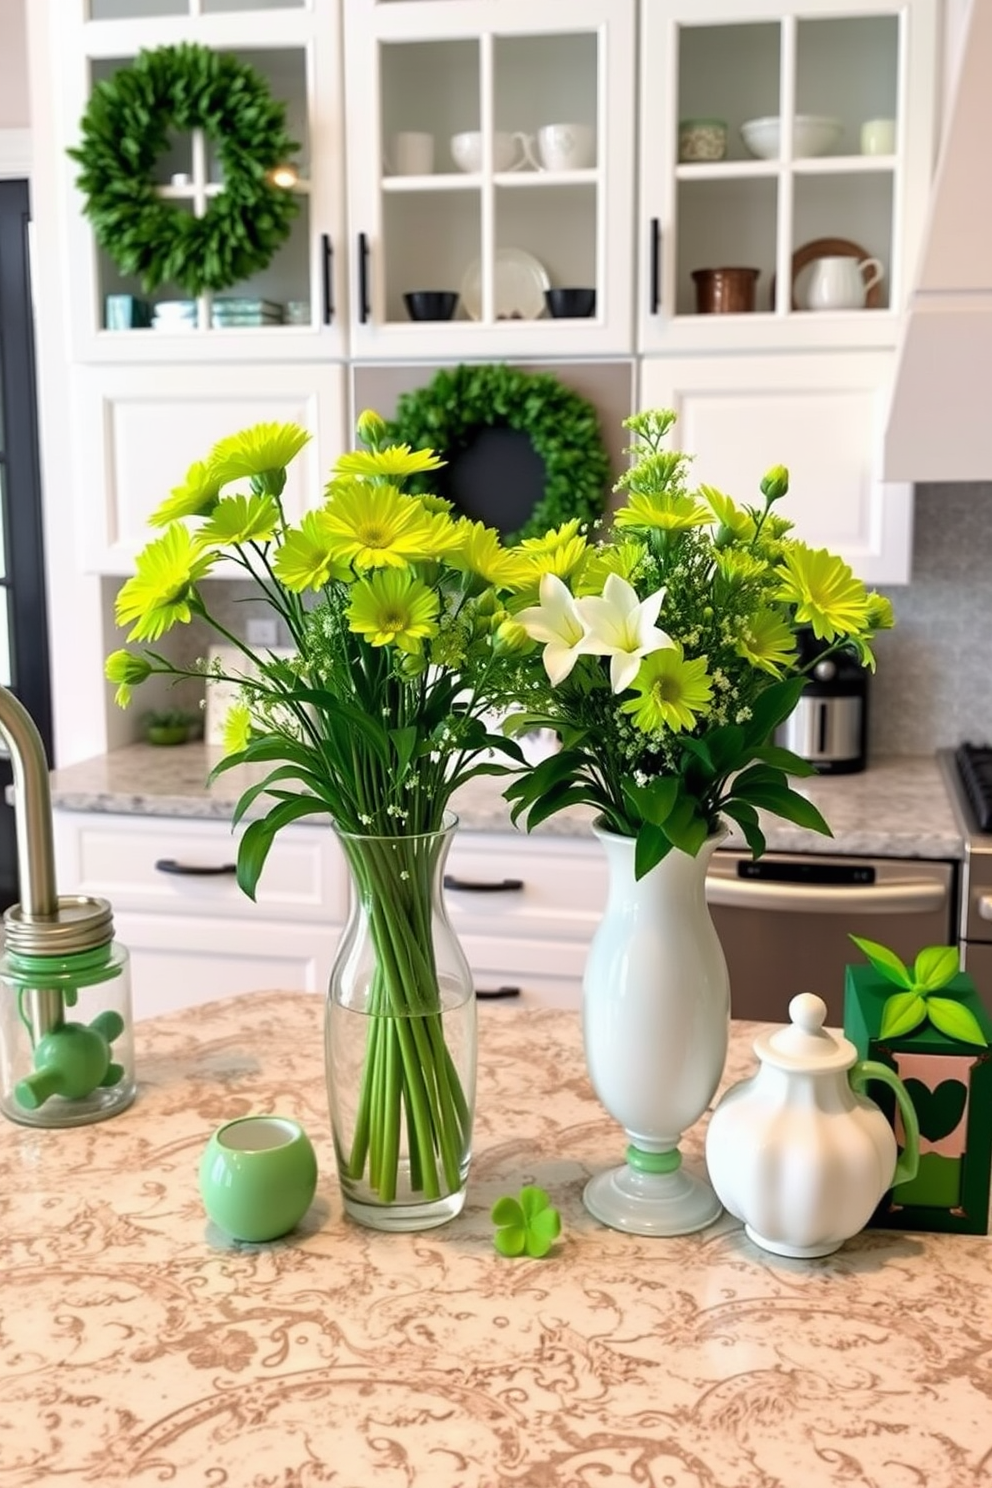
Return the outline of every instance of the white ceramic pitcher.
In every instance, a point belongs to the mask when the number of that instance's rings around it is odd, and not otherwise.
[[[880,281],[884,271],[882,263],[876,258],[866,258],[860,261],[850,256],[824,256],[813,263],[811,270],[807,300],[808,309],[815,310],[858,309],[864,307],[868,290]]]

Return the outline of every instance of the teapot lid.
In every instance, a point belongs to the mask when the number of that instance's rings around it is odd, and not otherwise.
[[[845,1037],[831,1032],[823,1027],[827,1012],[824,1000],[811,992],[796,995],[789,1004],[790,1023],[756,1039],[752,1048],[760,1060],[786,1070],[816,1072],[842,1071],[853,1066],[857,1058],[857,1048]]]

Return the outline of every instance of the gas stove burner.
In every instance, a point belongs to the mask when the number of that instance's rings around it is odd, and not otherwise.
[[[963,785],[975,815],[977,828],[984,832],[992,831],[992,746],[966,743],[960,745],[955,752],[955,757]]]

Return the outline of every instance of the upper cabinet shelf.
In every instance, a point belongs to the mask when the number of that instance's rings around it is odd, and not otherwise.
[[[348,0],[346,12],[346,99],[349,148],[349,220],[354,240],[352,352],[360,358],[628,353],[632,350],[631,277],[634,198],[634,0],[574,0],[566,7],[534,5],[524,0],[408,0],[404,4]],[[545,292],[563,289],[585,291],[563,300]]]
[[[935,111],[936,6],[933,0],[810,0],[792,7],[732,4],[727,0],[646,0],[642,7],[641,142],[641,350],[894,345],[929,188]]]
[[[216,361],[343,359],[347,351],[343,112],[341,92],[341,25],[336,0],[312,8],[290,0],[88,0],[64,20],[75,36],[64,48],[63,91],[74,144],[93,88],[133,64],[141,51],[193,41],[260,73],[270,96],[285,106],[286,131],[298,146],[278,178],[297,200],[289,235],[260,270],[212,295],[193,298],[177,284],[164,283],[147,293],[137,277],[123,274],[111,254],[98,246],[83,214],[84,198],[75,183],[80,168],[70,160],[65,165],[69,258],[72,265],[71,334],[77,361],[187,361],[204,350]],[[187,132],[169,129],[167,145],[151,172],[158,197],[176,211],[202,217],[225,188],[218,142],[198,128]]]

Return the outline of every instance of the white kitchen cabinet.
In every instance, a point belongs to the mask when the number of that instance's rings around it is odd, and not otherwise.
[[[108,255],[98,248],[82,209],[83,197],[74,183],[80,167],[66,158],[59,163],[65,199],[69,326],[74,361],[190,363],[195,357],[230,363],[340,359],[346,356],[343,111],[341,97],[341,26],[337,0],[312,5],[274,0],[239,0],[237,6],[213,0],[53,0],[58,56],[52,71],[53,98],[47,101],[61,122],[63,149],[77,142],[80,122],[94,83],[131,64],[140,51],[189,41],[229,55],[261,72],[273,97],[286,104],[287,131],[301,146],[291,163],[297,168],[299,209],[289,237],[265,267],[247,280],[216,295],[259,298],[277,306],[286,322],[290,303],[301,323],[274,323],[255,328],[214,326],[211,296],[200,297],[196,327],[106,329],[106,295],[129,294],[154,304],[184,297],[184,292],[168,284],[145,296],[138,281],[123,276]],[[200,130],[184,137],[174,132],[155,172],[161,194],[180,210],[202,215],[223,185],[214,147]]]
[[[276,837],[252,903],[237,886],[234,874],[237,834],[223,821],[57,810],[53,816],[58,880],[63,892],[107,897],[113,907],[116,936],[130,951],[135,1017],[145,1017],[251,989],[324,990],[348,909],[349,882],[346,866],[330,826],[288,826]]]
[[[894,345],[915,264],[930,184],[936,123],[937,0],[808,0],[789,6],[757,0],[642,0],[640,166],[640,350],[653,353],[801,350]],[[878,290],[861,309],[809,310],[806,300],[812,261],[829,254],[879,258],[885,271]],[[759,270],[753,312],[697,313],[695,271],[734,266]],[[724,159],[679,163],[679,120],[715,116],[727,121],[728,143]],[[840,135],[825,154],[806,155],[793,148],[792,120],[802,115],[837,119]],[[784,121],[776,158],[753,158],[739,130],[746,121],[772,116]],[[895,146],[890,154],[861,153],[861,125],[879,118],[895,121]]]
[[[619,354],[632,350],[632,242],[634,195],[634,0],[573,0],[566,6],[508,0],[409,0],[402,4],[347,0],[345,11],[349,221],[354,249],[352,276],[352,355],[388,359]],[[460,298],[452,321],[410,320],[403,295],[417,290],[454,291]],[[592,317],[547,318],[545,288],[595,288],[596,304]],[[458,167],[451,144],[460,134],[472,136]],[[554,141],[540,138],[549,126],[561,126]],[[429,136],[419,146],[396,136]]]
[[[353,442],[346,426],[346,377],[342,363],[270,363],[218,367],[196,363],[164,365],[78,365],[72,371],[73,441],[81,469],[86,470],[90,504],[78,507],[79,546],[85,568],[93,573],[131,575],[136,555],[155,534],[147,517],[182,479],[193,460],[201,460],[216,440],[259,421],[293,421],[310,431],[313,437],[289,469],[283,503],[288,520],[295,521],[320,499],[334,459]],[[217,576],[244,577],[233,564],[213,571]]]
[[[452,847],[445,875],[445,894],[448,912],[473,971],[480,993],[502,988],[519,989],[518,1005],[580,1008],[582,977],[588,946],[606,904],[607,866],[601,847],[592,837],[458,832]]]
[[[894,353],[883,350],[865,351],[664,357],[645,358],[641,365],[640,406],[673,408],[679,416],[669,443],[693,454],[691,481],[715,485],[740,503],[761,503],[760,480],[770,465],[782,463],[790,470],[790,491],[779,510],[796,524],[797,535],[813,546],[834,549],[870,584],[904,583],[909,579],[912,530],[912,486],[877,481],[877,448],[883,431]]]

